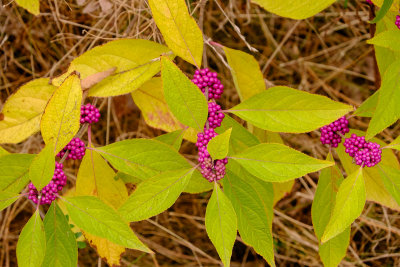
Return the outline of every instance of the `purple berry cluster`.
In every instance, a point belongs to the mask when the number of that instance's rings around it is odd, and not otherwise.
[[[217,112],[221,110],[221,106],[214,102],[209,102],[208,105],[208,118],[209,128],[216,129],[214,128],[220,127],[223,119],[224,119],[225,115],[225,114],[219,112]]]
[[[198,160],[200,164],[201,168],[201,173],[207,180],[211,182],[216,181],[221,179],[225,176],[226,170],[225,166],[228,162],[228,158],[213,161],[210,156],[207,150],[207,146],[210,140],[218,135],[213,128],[204,131],[204,133],[198,133],[198,138],[196,144],[199,151],[198,156]]]
[[[321,140],[322,144],[327,144],[331,146],[336,148],[341,141],[342,139],[340,134],[344,135],[345,134],[349,132],[349,126],[348,128],[349,123],[345,116],[344,116],[328,125],[325,126],[320,129],[321,133],[320,142]]]
[[[400,30],[400,15],[397,15],[396,18],[395,24]]]
[[[67,178],[63,171],[63,164],[59,163],[56,162],[56,164],[54,174],[52,179],[49,184],[44,187],[41,191],[41,196],[39,202],[39,194],[35,186],[31,183],[30,183],[28,187],[29,189],[29,194],[28,198],[32,200],[35,204],[43,205],[44,204],[51,204],[56,198],[58,192],[61,191],[66,184],[67,180]]]
[[[224,87],[221,82],[217,77],[217,73],[216,72],[212,72],[207,68],[203,68],[205,69],[196,70],[192,82],[197,85],[205,95],[208,90],[208,99],[219,99],[221,96],[223,92]]]
[[[198,156],[198,160],[200,164],[202,176],[211,182],[219,180],[225,176],[226,170],[225,166],[228,162],[227,158],[223,159],[213,160],[207,150],[207,145],[211,139],[218,135],[214,129],[220,127],[225,115],[221,112],[221,106],[214,102],[215,100],[220,98],[223,92],[224,87],[221,82],[217,77],[217,73],[211,71],[207,68],[204,69],[196,70],[192,82],[197,85],[206,97],[211,100],[208,104],[208,118],[207,123],[204,127],[204,132],[198,134],[198,137],[196,145],[199,151]]]
[[[89,104],[83,105],[81,107],[81,117],[80,122],[81,124],[85,123],[89,123],[90,124],[98,122],[98,121],[100,117],[100,113],[98,109],[95,106],[88,103]]]
[[[366,0],[367,3],[371,5],[373,5],[372,1],[370,0]]]
[[[379,144],[372,142],[366,141],[364,136],[357,136],[356,134],[352,134],[351,137],[345,140],[344,145],[346,147],[345,152],[349,154],[350,156],[354,158],[355,163],[360,166],[373,167],[381,161],[381,157],[382,151]]]
[[[67,159],[71,159],[75,160],[78,159],[78,160],[82,159],[85,154],[85,144],[81,139],[77,138],[73,138],[56,156],[62,158],[68,150],[69,152],[66,158]]]

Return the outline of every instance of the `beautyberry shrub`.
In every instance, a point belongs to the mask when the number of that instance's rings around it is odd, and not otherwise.
[[[81,115],[80,122],[81,124],[85,123],[89,123],[90,124],[98,122],[98,121],[100,117],[100,113],[99,111],[95,106],[88,103],[89,104],[83,105],[81,107]]]
[[[44,187],[41,191],[41,196],[39,202],[39,193],[35,186],[31,183],[28,186],[29,190],[29,194],[28,198],[32,200],[35,204],[43,205],[44,204],[50,204],[56,199],[57,195],[58,192],[61,191],[66,184],[67,180],[67,178],[64,172],[63,171],[63,164],[59,163],[56,162],[56,164],[54,174],[52,179],[49,184]]]
[[[325,126],[320,129],[321,133],[320,141],[324,144],[328,144],[332,147],[337,147],[339,143],[341,143],[342,138],[340,134],[344,135],[345,134],[349,132],[349,126],[348,128],[349,123],[345,116],[344,116],[328,125]]]
[[[355,163],[360,166],[373,167],[381,161],[381,157],[382,151],[379,144],[372,142],[365,141],[365,137],[361,136],[362,137],[352,134],[351,137],[346,139],[343,145],[346,147],[345,152],[349,154],[353,158]]]
[[[69,152],[67,156],[66,159],[74,159],[72,160],[80,159],[78,160],[82,159],[85,154],[85,144],[81,139],[77,138],[73,138],[68,144],[68,145],[61,150],[56,156],[62,158],[65,154],[68,150]]]

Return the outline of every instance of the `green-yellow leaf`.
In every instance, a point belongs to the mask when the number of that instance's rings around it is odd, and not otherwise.
[[[91,196],[80,196],[76,197],[72,197],[66,198],[64,202],[67,207],[69,215],[76,226],[87,232],[96,236],[104,238],[116,244],[149,253],[151,252],[137,237],[132,231],[129,226],[113,208],[107,205],[98,198]]]
[[[89,96],[104,97],[120,95],[131,92],[139,87],[145,82],[154,76],[160,69],[159,57],[164,54],[168,53],[170,50],[166,47],[157,43],[148,40],[134,39],[123,39],[109,42],[104,45],[98,46],[86,52],[72,61],[66,73],[52,81],[54,85],[60,85],[64,79],[74,71],[79,72],[82,80],[97,73],[109,71],[111,69],[115,69],[113,73],[90,88],[89,92]]]
[[[17,4],[25,9],[31,13],[35,15],[38,15],[40,12],[39,7],[40,9],[39,0],[15,0]]]
[[[45,231],[46,239],[46,252],[42,267],[52,267],[56,266],[69,267],[76,267],[78,262],[77,244],[75,236],[65,216],[61,210],[55,202],[53,202],[46,214],[43,222]]]
[[[40,130],[40,119],[48,101],[57,87],[49,84],[49,78],[42,78],[40,79],[32,80],[19,88],[16,93],[9,97],[1,111],[4,116],[3,120],[0,120],[0,143],[19,143]]]
[[[400,41],[400,31],[395,29],[393,30],[388,30],[383,32],[376,35],[371,39],[366,42],[369,44],[374,44],[372,45],[388,48],[394,51],[400,51],[400,46],[399,48],[398,44]]]
[[[300,133],[312,131],[332,122],[351,111],[352,107],[345,104],[333,101],[324,96],[313,94],[283,86],[277,86],[255,95],[229,110],[232,113],[260,128],[266,130],[277,132]]]
[[[178,151],[179,151],[180,148],[182,143],[182,139],[185,131],[184,129],[180,129],[175,131],[158,136],[155,139],[162,142],[172,146],[172,147]]]
[[[374,115],[379,98],[379,93],[380,91],[378,90],[361,104],[360,107],[352,114],[362,117],[371,117]]]
[[[57,153],[65,147],[75,135],[78,131],[80,126],[80,112],[82,97],[82,93],[79,76],[75,74],[71,74],[54,93],[45,109],[40,125],[42,136],[46,144],[49,145],[52,143],[55,155]]]
[[[319,1],[311,0],[286,0],[278,1],[272,0],[274,1],[268,0],[253,0],[251,1],[258,4],[266,10],[270,12],[278,15],[284,17],[295,19],[305,19],[311,17],[320,12],[335,2],[337,0],[317,0]]]
[[[17,259],[19,267],[36,267],[41,266],[45,255],[46,247],[46,240],[44,228],[43,223],[40,217],[39,211],[37,209],[36,211],[29,220],[26,224],[22,230],[18,240],[16,251]]]
[[[204,178],[198,169],[196,169],[192,175],[189,182],[184,190],[185,194],[186,193],[196,194],[212,190],[213,186],[213,184]]]
[[[225,54],[228,61],[235,86],[241,100],[242,101],[247,99],[256,94],[263,92],[266,88],[262,73],[261,72],[258,63],[252,55],[246,53],[239,50],[232,49],[224,47]]]
[[[363,170],[364,169],[360,168],[351,174],[341,183],[337,193],[334,208],[330,219],[327,225],[321,238],[321,242],[324,243],[343,232],[360,216],[363,210],[366,200],[366,196],[365,185],[363,177]]]
[[[161,73],[165,99],[171,111],[178,120],[185,125],[202,131],[208,115],[208,107],[206,99],[197,86],[192,82],[188,78],[172,61],[162,56],[161,63]]]
[[[149,126],[169,132],[175,131],[187,127],[179,122],[171,112],[165,100],[161,77],[154,77],[145,83],[136,90],[131,93],[133,99],[135,103],[141,111],[143,115],[145,121]],[[183,137],[191,142],[195,143],[197,139],[197,131],[192,128],[188,128],[185,132]]]
[[[195,20],[190,16],[184,0],[149,0],[149,5],[152,12],[153,18],[162,34],[167,45],[173,52],[188,62],[200,68],[203,52],[203,34],[197,25]]]
[[[151,178],[147,179],[139,184],[134,192],[130,195],[128,199],[118,210],[122,217],[131,222],[144,220],[159,214],[172,206],[178,198],[187,185],[192,175],[194,168],[190,169],[178,170],[163,172]]]
[[[400,134],[397,138],[396,136],[396,139],[391,142],[386,148],[397,149],[395,150],[400,150]]]
[[[398,11],[400,7],[400,2],[396,1],[394,1],[394,2],[390,9],[391,11],[398,12]],[[373,3],[379,7],[383,7],[382,6],[385,0],[372,0]]]
[[[31,165],[29,169],[29,177],[32,182],[39,191],[45,186],[49,183],[53,176],[55,168],[55,159],[54,148],[51,144],[45,146],[40,153],[36,156]]]
[[[96,196],[101,200],[117,210],[126,200],[128,197],[128,193],[123,181],[120,179],[114,179],[115,173],[105,160],[95,151],[88,149],[80,165],[77,177],[76,184],[75,196]],[[90,245],[97,251],[98,255],[102,258],[111,266],[120,264],[121,254],[125,252],[125,247],[111,242],[104,238],[98,237],[83,231],[84,236],[88,240]]]
[[[29,154],[8,154],[0,157],[0,190],[6,190],[14,193],[18,193],[29,181],[28,171],[33,159],[34,159],[35,155]]]
[[[344,180],[341,172],[336,165],[325,169],[321,171],[311,210],[313,224],[317,238],[320,240],[330,219],[334,209],[337,192],[342,181]],[[326,267],[336,267],[346,254],[347,249],[350,237],[350,226],[344,232],[324,243],[319,245],[319,252],[321,259]],[[332,153],[328,153],[327,160],[333,161]]]
[[[400,78],[400,61],[397,61],[390,66],[385,73],[382,80],[382,84],[379,90],[379,97],[377,106],[374,114],[370,122],[366,136],[366,140],[371,138],[395,122],[400,118],[400,105],[397,104],[400,102],[400,95],[399,84],[398,82]]]
[[[272,232],[273,206],[273,189],[272,184],[252,177],[249,173],[241,169],[240,173],[234,173],[229,170],[223,180],[224,192],[230,200],[236,212],[238,221],[238,229],[241,237],[245,243],[252,246],[257,253],[264,257],[271,266],[275,266],[274,259],[273,241]]]
[[[0,191],[0,211],[1,211],[9,206],[15,202],[20,196],[18,193],[16,193],[8,191]]]
[[[229,267],[234,243],[236,238],[237,230],[237,219],[236,214],[231,202],[219,187],[218,183],[214,183],[214,190],[209,201],[206,209],[205,222],[206,230],[209,237],[217,251],[225,267]]]
[[[0,157],[5,155],[9,154],[9,152],[0,146]]]
[[[230,128],[223,133],[217,136],[210,140],[207,146],[207,149],[209,153],[213,160],[225,158],[228,154],[229,150],[230,138],[232,130],[232,128]]]
[[[399,206],[400,204],[400,170],[387,165],[379,164],[377,166],[379,170],[384,185],[386,189],[395,200]]]
[[[231,157],[231,158],[236,161],[246,169],[251,174],[262,180],[270,182],[284,182],[298,178],[308,173],[314,172],[327,167],[334,165],[333,162],[315,159],[289,147],[281,144],[265,143],[261,143]]]
[[[363,177],[365,182],[366,192],[366,199],[372,201],[396,210],[400,210],[400,206],[399,206],[385,187],[383,180],[379,171],[379,165],[391,166],[400,170],[400,166],[396,156],[391,149],[383,149],[382,154],[382,158],[381,162],[377,165],[373,167],[368,168],[364,168],[363,173]],[[339,146],[336,150],[342,164],[347,174],[348,173],[352,173],[356,171],[359,166],[353,163],[353,158],[346,153],[343,145],[339,145]],[[354,133],[360,136],[365,136],[365,132],[360,131],[352,129],[350,129],[350,132],[345,135],[345,138],[351,137],[349,136]],[[387,145],[377,138],[374,138],[370,141],[377,143],[383,147]]]

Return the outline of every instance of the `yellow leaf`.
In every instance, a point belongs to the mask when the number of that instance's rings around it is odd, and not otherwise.
[[[149,0],[149,4],[155,21],[163,36],[166,43],[171,50],[186,61],[200,68],[203,51],[203,35],[196,22],[190,15],[184,0]]]
[[[147,124],[152,127],[164,130],[165,131],[170,132],[185,128],[187,127],[180,123],[174,116],[169,109],[164,98],[164,92],[162,86],[161,78],[155,77],[150,80],[144,84],[137,90],[131,93],[133,99],[135,103],[139,108],[142,112],[144,118]],[[183,137],[188,140],[192,142],[196,142],[197,138],[197,131],[192,128],[188,128],[185,132]]]
[[[35,15],[37,15],[40,13],[39,6],[39,0],[16,0],[16,2],[17,4],[25,9],[31,13]]]
[[[56,88],[55,86],[49,84],[49,79],[46,78],[33,80],[20,87],[18,91],[9,98],[4,105],[2,112],[0,115],[0,143],[19,143],[40,130],[40,119],[47,103]]]
[[[294,19],[305,19],[315,15],[335,2],[337,0],[279,0],[281,1],[273,0],[253,0],[251,1],[258,4],[266,10],[277,15]]]
[[[397,12],[400,8],[400,2],[398,1],[394,1],[390,9],[390,11]],[[373,3],[378,6],[381,7],[384,1],[385,0],[372,0]]]
[[[124,183],[122,180],[115,180],[114,178],[116,174],[104,159],[96,152],[92,150],[87,150],[79,169],[76,184],[76,189],[75,196],[96,196],[117,210],[128,198],[128,193]],[[110,266],[119,266],[120,262],[121,254],[125,252],[125,247],[113,243],[105,239],[84,232],[84,236],[89,242],[92,247],[96,249],[100,257],[104,259]]]
[[[96,47],[84,53],[72,61],[66,73],[52,80],[53,85],[60,85],[64,79],[74,71],[78,72],[82,80],[86,83],[87,79],[91,79],[89,92],[89,96],[104,97],[126,94],[136,89],[160,71],[159,56],[170,53],[170,49],[160,44],[148,40],[136,39],[119,39]],[[170,55],[171,59],[174,56]]]
[[[66,146],[79,130],[80,124],[80,110],[82,98],[82,92],[79,77],[75,74],[71,74],[54,93],[45,109],[40,125],[42,136],[46,144],[52,143],[55,147],[55,153],[57,153]]]
[[[251,55],[241,51],[224,47],[225,54],[228,61],[229,66],[231,67],[231,71],[235,86],[238,92],[241,101],[245,100],[256,94],[260,93],[266,89],[265,83],[262,74],[260,70],[259,65],[255,58]]]

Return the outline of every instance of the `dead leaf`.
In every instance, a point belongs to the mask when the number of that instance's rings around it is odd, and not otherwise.
[[[115,72],[116,68],[116,66],[105,71],[96,73],[85,78],[86,79],[81,80],[81,86],[83,90],[84,90],[88,89],[101,81],[109,76]]]

